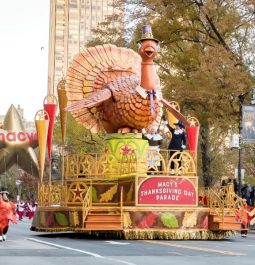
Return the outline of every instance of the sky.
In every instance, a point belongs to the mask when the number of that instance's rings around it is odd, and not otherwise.
[[[49,20],[50,6],[50,0],[10,0],[6,1],[0,0],[0,115],[5,115],[12,103],[16,108],[19,104],[24,110],[24,116],[26,120],[33,121],[37,111],[43,108],[43,101],[47,94],[48,55]]]

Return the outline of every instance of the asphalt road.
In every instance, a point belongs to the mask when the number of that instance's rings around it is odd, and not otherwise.
[[[131,240],[108,240],[88,239],[83,234],[65,233],[41,233],[29,231],[30,221],[26,219],[15,225],[11,225],[8,234],[7,242],[0,242],[0,264],[9,265],[27,264],[40,265],[44,264],[51,265],[66,265],[70,264],[75,265],[119,264],[136,265],[163,265],[176,264],[187,265],[209,264],[217,265],[240,264],[245,265],[254,264],[255,260],[255,233],[249,233],[247,238],[241,238],[239,234],[227,240],[221,241],[177,241],[157,240],[153,241]]]

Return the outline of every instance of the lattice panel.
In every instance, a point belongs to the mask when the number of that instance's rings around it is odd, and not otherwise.
[[[127,174],[136,173],[137,169],[137,158],[135,153],[134,150],[132,152],[127,154],[123,153],[121,156],[120,168],[119,170],[120,174]]]
[[[65,168],[65,175],[69,177],[73,177],[82,176],[80,177],[90,176],[94,174],[95,174],[96,169],[95,166],[96,160],[91,155],[87,154],[74,154],[67,157],[66,156],[65,163],[66,167]]]
[[[162,155],[158,152],[154,150],[148,150],[147,153],[146,158],[147,156],[147,171],[153,171],[157,172],[159,171],[166,172],[166,166],[165,161]]]
[[[168,163],[167,167],[167,171],[170,172],[171,170],[171,165],[173,162],[174,166],[174,171],[175,175],[191,175],[195,176],[197,174],[196,170],[196,166],[193,158],[189,152],[183,151],[176,151],[171,157]]]

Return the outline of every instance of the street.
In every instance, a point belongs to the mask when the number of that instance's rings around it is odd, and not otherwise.
[[[38,265],[47,264],[52,264],[56,265],[65,264],[71,264],[75,265],[84,264],[117,264],[138,265],[173,264],[177,263],[184,264],[214,264],[241,264],[243,265],[254,264],[255,252],[255,233],[249,233],[247,238],[242,238],[239,234],[227,240],[221,241],[164,241],[134,240],[130,241],[124,240],[102,240],[85,238],[85,235],[72,233],[41,233],[29,231],[30,223],[29,219],[24,219],[16,225],[11,224],[9,229],[7,242],[0,242],[0,256],[1,264],[12,265],[21,264],[34,264]]]

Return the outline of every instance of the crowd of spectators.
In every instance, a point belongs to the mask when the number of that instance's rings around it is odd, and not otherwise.
[[[249,183],[245,183],[242,185],[241,192],[241,197],[246,200],[247,205],[252,206],[254,206],[255,200],[255,185],[251,186]],[[238,193],[238,184],[236,180],[236,179],[233,180],[234,190],[237,195]],[[227,180],[226,179],[222,180],[221,186],[226,186],[229,182],[231,185],[232,181],[231,179]]]

